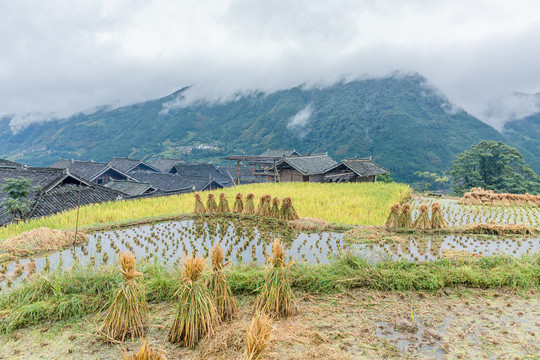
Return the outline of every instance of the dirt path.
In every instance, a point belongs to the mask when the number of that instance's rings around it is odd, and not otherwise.
[[[384,292],[357,290],[338,295],[314,297],[298,293],[300,314],[274,323],[271,343],[263,358],[275,360],[294,359],[376,359],[380,358],[441,359],[515,359],[540,357],[540,295],[535,292],[520,294],[494,290],[484,291],[464,289],[453,289],[436,293],[398,292]],[[119,359],[118,345],[105,344],[93,334],[100,321],[100,316],[90,316],[78,322],[47,324],[17,331],[10,337],[0,336],[0,359]],[[152,328],[148,341],[165,350],[169,359],[241,359],[244,351],[245,330],[250,320],[253,297],[238,298],[241,311],[232,323],[221,326],[214,337],[204,340],[194,352],[167,342],[168,328],[176,311],[175,303],[152,304]]]

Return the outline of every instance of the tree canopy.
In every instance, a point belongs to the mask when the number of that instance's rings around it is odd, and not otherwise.
[[[13,215],[14,219],[22,219],[32,210],[32,202],[30,198],[30,195],[39,190],[39,187],[35,187],[31,185],[31,180],[23,177],[19,177],[15,179],[11,178],[5,180],[7,181],[0,187],[1,191],[7,194],[7,197],[0,205]]]
[[[500,141],[484,141],[472,146],[470,150],[460,153],[453,162],[452,168],[450,172],[453,182],[453,189],[456,194],[460,195],[474,187],[480,187],[500,193],[506,192],[511,193],[531,193],[536,194],[540,192],[540,178],[524,160],[523,155],[515,148],[507,145]]]

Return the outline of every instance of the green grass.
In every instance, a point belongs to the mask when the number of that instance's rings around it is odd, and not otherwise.
[[[331,223],[363,225],[380,225],[384,224],[390,207],[393,203],[400,202],[411,195],[412,190],[408,185],[393,183],[356,183],[334,184],[310,183],[267,183],[244,185],[232,188],[222,189],[231,202],[235,197],[236,193],[240,192],[246,195],[251,192],[255,194],[256,205],[261,195],[268,194],[281,198],[290,197],[300,217],[308,217],[321,219]],[[102,224],[125,222],[130,220],[154,218],[168,215],[192,213],[194,208],[194,197],[192,193],[173,196],[123,201],[88,205],[80,208],[79,221],[79,227],[87,227]],[[38,219],[31,220],[17,224],[13,224],[0,228],[0,239],[5,239],[39,227],[46,227],[54,229],[75,229],[77,213],[74,209],[69,211]],[[206,202],[206,194],[203,193],[203,202]],[[221,190],[213,192],[218,196]]]
[[[474,288],[538,289],[540,285],[540,255],[519,258],[507,257],[485,257],[475,260],[448,261],[442,260],[428,263],[386,262],[370,264],[362,258],[349,253],[345,253],[328,264],[320,265],[298,263],[286,267],[294,289],[310,293],[334,293],[362,287],[372,289],[406,291],[411,290],[434,291],[447,287],[464,286]],[[47,277],[39,275],[16,289],[0,294],[0,332],[9,333],[16,329],[46,322],[80,318],[107,308],[112,301],[122,279],[117,269],[110,267],[95,270],[90,268],[78,267],[68,271],[50,273]],[[151,303],[169,301],[180,286],[178,268],[167,270],[156,262],[152,264],[139,264],[139,268],[143,269],[147,301]],[[268,268],[260,265],[249,264],[229,267],[225,270],[232,292],[236,295],[257,293],[264,283]]]

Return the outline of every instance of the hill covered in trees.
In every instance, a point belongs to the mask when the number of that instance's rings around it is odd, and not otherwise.
[[[482,140],[506,140],[501,133],[463,111],[454,107],[437,91],[428,86],[424,78],[418,75],[401,75],[384,78],[342,82],[326,88],[306,88],[301,86],[268,94],[259,93],[238,97],[232,101],[212,104],[200,102],[173,108],[168,105],[183,97],[186,88],[164,98],[110,110],[103,109],[91,114],[80,114],[64,119],[32,125],[14,135],[8,127],[9,119],[0,121],[0,156],[36,165],[48,165],[61,157],[107,161],[113,156],[129,156],[143,158],[158,154],[172,156],[196,144],[211,144],[220,149],[196,150],[185,156],[192,159],[217,161],[226,154],[258,154],[269,148],[294,148],[300,152],[327,152],[337,160],[343,157],[372,156],[375,161],[390,169],[394,178],[403,181],[416,181],[415,171],[441,172],[449,169],[456,155]],[[532,151],[519,147],[528,162],[532,157]]]

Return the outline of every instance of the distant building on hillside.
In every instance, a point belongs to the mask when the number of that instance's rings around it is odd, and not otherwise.
[[[326,182],[376,182],[376,176],[381,175],[390,174],[389,170],[375,163],[371,158],[357,158],[345,159],[325,171],[323,180]]]

